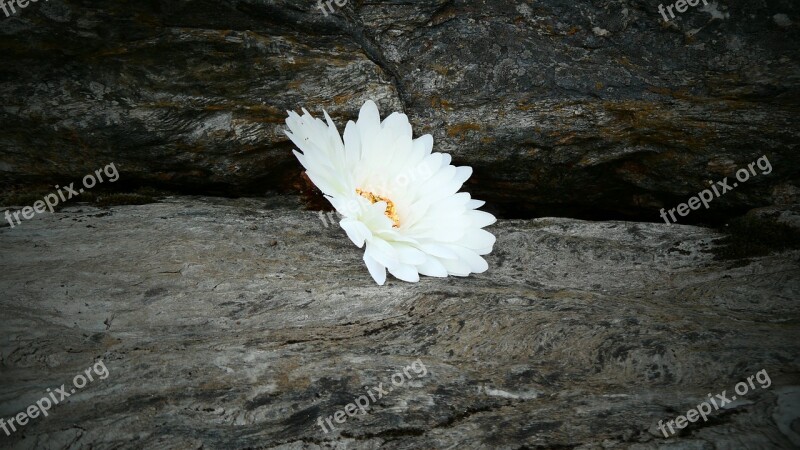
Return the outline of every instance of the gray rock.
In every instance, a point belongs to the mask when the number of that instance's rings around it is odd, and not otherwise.
[[[173,197],[154,204],[100,209],[81,205],[1,229],[0,418],[8,419],[26,408],[102,360],[108,376],[93,381],[7,438],[0,430],[0,446],[6,448],[502,448],[791,448],[800,444],[797,427],[800,394],[799,251],[787,250],[743,261],[715,260],[721,234],[693,226],[556,219],[504,220],[489,228],[499,237],[486,273],[466,278],[424,279],[415,285],[396,281],[377,287],[363,266],[360,253],[337,227],[325,227],[315,212],[297,210],[298,199],[245,199]],[[656,426],[725,391],[730,398],[736,385],[764,369],[772,382],[766,389],[756,382],[747,394],[667,440]],[[326,434],[316,423],[378,387],[386,390],[399,372],[404,382]]]
[[[286,110],[306,106],[319,114],[324,106],[341,125],[354,117],[365,99],[375,99],[386,114],[397,109],[408,114],[418,134],[433,133],[438,149],[452,154],[456,162],[476,167],[472,190],[510,218],[565,214],[580,217],[633,217],[657,221],[659,207],[673,207],[706,187],[706,180],[733,176],[735,170],[766,154],[775,170],[720,198],[710,211],[694,213],[687,221],[720,221],[759,206],[798,204],[798,48],[797,1],[710,3],[708,7],[694,7],[665,24],[654,3],[629,0],[569,3],[553,0],[530,2],[495,0],[490,2],[437,0],[376,2],[350,1],[325,16],[314,1],[267,0],[108,2],[52,0],[32,4],[0,23],[3,57],[0,109],[0,183],[25,187],[80,177],[100,164],[117,163],[128,186],[148,185],[195,193],[263,194],[265,190],[294,190],[300,170],[282,130]]]

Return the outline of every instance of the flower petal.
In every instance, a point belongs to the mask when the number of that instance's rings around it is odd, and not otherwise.
[[[347,167],[355,167],[361,157],[361,139],[357,125],[353,121],[349,121],[345,128],[344,135],[345,157]]]
[[[423,252],[415,248],[408,245],[395,243],[393,246],[397,251],[399,258],[400,262],[404,264],[414,265],[415,266],[423,263],[427,260],[427,255]]]
[[[447,269],[444,266],[437,258],[429,255],[425,262],[416,266],[416,268],[420,274],[428,276],[439,277],[447,277],[448,273]]]
[[[467,208],[472,209],[477,209],[485,205],[485,201],[482,201],[473,199],[468,202],[467,207]]]
[[[371,140],[373,136],[377,135],[381,129],[379,112],[376,104],[372,100],[368,100],[361,108],[359,113],[359,117],[356,123],[360,133],[362,145]]]
[[[346,217],[340,221],[340,225],[345,231],[348,236],[355,245],[360,248],[363,247],[366,240],[372,237],[372,234],[368,227],[360,221]]]
[[[488,231],[481,229],[469,229],[458,243],[469,249],[480,249],[493,246],[496,240],[496,237]]]
[[[386,278],[386,272],[385,267],[376,261],[372,258],[365,252],[363,259],[367,267],[370,274],[374,280],[378,285],[384,285]]]
[[[392,246],[382,239],[378,238],[372,238],[367,241],[366,252],[372,258],[384,266],[388,267],[400,264],[396,250]]]
[[[496,219],[494,215],[483,211],[470,210],[466,212],[466,216],[470,221],[470,225],[476,228],[482,228],[496,223]]]
[[[465,262],[458,259],[452,260],[448,259],[446,260],[439,260],[442,264],[447,270],[450,275],[459,276],[468,276],[470,273],[470,269],[469,265]]]
[[[427,254],[435,256],[439,258],[450,259],[458,259],[458,255],[447,247],[446,246],[432,243],[426,243],[419,246],[419,248]]]
[[[408,282],[419,282],[419,274],[415,267],[411,265],[405,264],[398,264],[396,265],[387,267],[390,273],[399,279]]]
[[[488,268],[488,263],[474,251],[463,247],[453,245],[455,246],[450,246],[451,250],[458,254],[460,262],[462,261],[468,265],[472,273],[484,273]]]

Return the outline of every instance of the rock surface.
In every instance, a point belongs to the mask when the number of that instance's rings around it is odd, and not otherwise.
[[[691,215],[690,222],[720,220],[758,206],[799,204],[800,66],[800,4],[790,0],[701,4],[665,23],[653,2],[626,0],[584,2],[495,0],[489,1],[436,0],[368,2],[353,0],[325,16],[314,1],[264,0],[156,0],[144,2],[100,2],[85,0],[51,0],[32,4],[0,22],[0,50],[3,54],[0,90],[0,183],[20,188],[68,181],[115,161],[127,186],[147,185],[194,193],[242,194],[294,189],[300,170],[282,130],[286,110],[327,108],[340,124],[354,118],[364,99],[376,99],[386,113],[398,109],[408,114],[418,134],[432,133],[440,150],[451,153],[457,163],[475,166],[473,193],[491,202],[506,218],[551,215],[582,217],[629,217],[659,222],[658,209],[673,207],[706,187],[706,179],[719,180],[766,154],[775,170],[720,198],[712,210]]]
[[[393,281],[380,288],[370,279],[357,250],[338,227],[325,227],[316,213],[298,211],[296,198],[222,200],[217,198],[175,197],[154,204],[101,209],[78,205],[1,230],[0,417],[6,420],[92,366],[101,357],[109,376],[95,380],[7,438],[0,432],[2,448],[271,448],[290,449],[545,448],[795,448],[800,445],[799,251],[786,251],[743,261],[717,261],[711,252],[719,245],[719,233],[692,226],[583,221],[568,219],[504,220],[489,228],[499,237],[487,273],[467,278],[431,279],[414,284]],[[673,419],[714,394],[732,395],[735,385],[764,369],[772,385],[755,389],[667,441],[657,428],[658,421]],[[393,376],[418,360],[403,383],[327,434],[317,425],[317,418],[331,416],[373,388],[391,386]]]

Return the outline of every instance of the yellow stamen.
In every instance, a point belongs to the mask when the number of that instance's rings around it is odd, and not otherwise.
[[[356,193],[370,201],[372,204],[376,203],[380,201],[386,202],[387,206],[384,213],[393,223],[393,228],[399,228],[400,224],[399,218],[397,214],[395,206],[393,202],[387,198],[377,195],[367,191],[364,191],[360,189],[356,189]]]

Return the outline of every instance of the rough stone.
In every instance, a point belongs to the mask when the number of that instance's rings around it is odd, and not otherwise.
[[[654,3],[629,0],[582,2],[493,0],[489,2],[442,0],[367,2],[353,0],[326,17],[313,1],[266,0],[107,2],[52,0],[35,4],[0,22],[0,50],[3,54],[0,118],[4,131],[0,137],[0,183],[21,189],[80,177],[111,161],[118,163],[126,186],[146,185],[192,193],[263,194],[265,190],[295,190],[300,168],[282,131],[285,111],[305,106],[318,113],[324,106],[339,123],[354,118],[364,99],[376,99],[384,111],[404,110],[419,133],[433,133],[438,149],[452,154],[456,162],[476,167],[471,189],[507,218],[555,215],[600,218],[636,218],[657,222],[660,207],[673,207],[706,187],[706,181],[732,177],[735,170],[766,154],[775,169],[717,200],[713,208],[686,218],[693,223],[719,222],[755,207],[799,204],[798,170],[800,34],[796,25],[800,4],[793,1],[710,3],[664,23]]]
[[[0,230],[0,289],[0,418],[8,419],[82,372],[101,357],[110,375],[97,379],[9,437],[0,434],[2,448],[258,448],[293,449],[540,448],[797,448],[800,401],[799,250],[785,250],[739,262],[714,258],[722,235],[709,229],[679,225],[583,221],[572,219],[503,220],[489,228],[499,237],[486,273],[466,278],[424,279],[415,285],[391,280],[384,288],[374,284],[354,247],[338,227],[325,227],[315,212],[299,211],[297,198],[239,199],[172,197],[159,203],[102,209],[80,204]],[[657,428],[658,421],[674,419],[713,395],[727,391],[764,369],[773,383],[765,389],[758,384],[740,399],[666,440]],[[373,387],[389,388],[392,376],[418,360],[425,366],[360,413],[326,435],[317,424],[318,417],[330,417]]]

